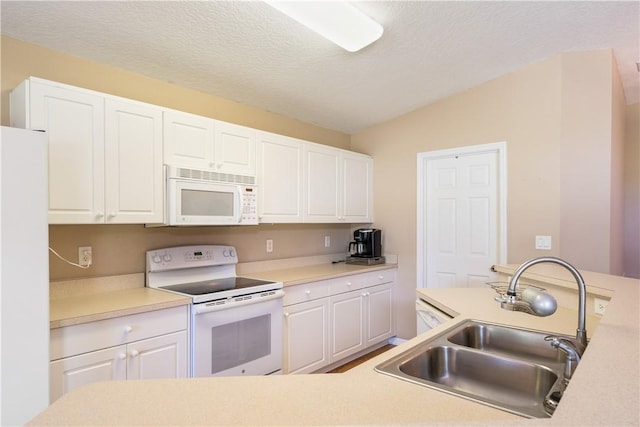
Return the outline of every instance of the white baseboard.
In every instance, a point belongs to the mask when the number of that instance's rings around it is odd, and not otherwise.
[[[397,337],[393,337],[388,340],[388,342],[389,344],[394,345],[398,345],[402,344],[407,341],[406,339],[402,339]]]

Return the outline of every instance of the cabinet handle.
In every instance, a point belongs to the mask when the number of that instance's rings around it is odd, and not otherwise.
[[[126,358],[126,354],[124,353],[119,353],[117,357],[120,360],[124,360]]]
[[[100,218],[104,217],[104,213],[102,211],[98,211],[96,214],[96,217],[99,218]]]
[[[129,333],[133,331],[133,327],[129,325],[126,325],[124,329],[125,333]]]
[[[115,212],[111,212],[108,214],[108,218],[113,218],[117,215],[116,214]]]
[[[133,349],[132,351],[131,349],[130,356],[132,357],[136,357],[140,354],[139,353],[137,350]]]

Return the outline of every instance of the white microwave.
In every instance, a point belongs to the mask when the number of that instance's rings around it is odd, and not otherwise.
[[[256,177],[251,177],[168,166],[167,171],[167,224],[172,226],[187,225],[197,226],[208,225],[258,225],[257,200],[257,188],[254,184]]]

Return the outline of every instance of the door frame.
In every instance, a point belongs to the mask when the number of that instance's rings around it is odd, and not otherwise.
[[[426,231],[427,227],[426,216],[427,202],[426,198],[427,182],[427,166],[429,161],[459,156],[492,153],[496,153],[498,157],[498,224],[497,228],[499,233],[497,244],[498,262],[505,263],[507,251],[507,145],[506,141],[468,146],[417,153],[417,222],[416,279],[417,289],[426,287],[425,281],[426,273],[427,239]]]

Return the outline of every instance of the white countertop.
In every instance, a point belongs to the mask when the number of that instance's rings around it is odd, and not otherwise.
[[[453,425],[640,425],[639,315],[640,281],[594,273],[582,272],[589,285],[609,290],[613,295],[605,315],[599,322],[592,315],[587,324],[591,342],[553,418],[531,420],[375,372],[373,368],[378,364],[438,333],[441,329],[470,318],[570,334],[575,332],[577,312],[563,307],[553,316],[542,318],[502,310],[493,300],[493,291],[486,289],[427,289],[419,291],[426,297],[438,299],[460,315],[438,328],[425,333],[343,374],[292,375],[280,376],[208,378],[169,380],[116,381],[91,384],[67,394],[31,421],[30,425],[408,425],[440,424]],[[539,277],[568,283],[561,271],[543,268],[537,273]],[[511,273],[516,266],[504,266],[503,271]]]

